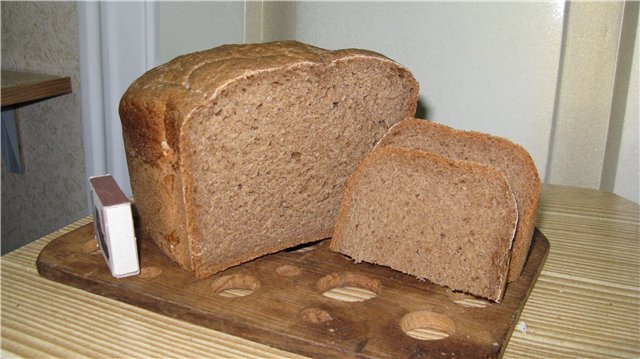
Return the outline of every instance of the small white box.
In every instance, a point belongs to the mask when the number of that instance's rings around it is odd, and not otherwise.
[[[131,204],[111,175],[90,177],[89,181],[91,186],[94,212],[94,225],[96,240],[113,276],[119,278],[135,275],[140,273],[136,239],[134,229]]]

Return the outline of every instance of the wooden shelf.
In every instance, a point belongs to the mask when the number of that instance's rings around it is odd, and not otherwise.
[[[1,70],[1,107],[13,105],[71,93],[71,84],[70,77],[62,77],[44,74]]]

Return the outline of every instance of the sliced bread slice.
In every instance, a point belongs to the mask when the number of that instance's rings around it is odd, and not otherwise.
[[[505,175],[496,168],[474,162],[454,160],[421,150],[401,148],[389,145],[375,150],[360,163],[348,182],[330,248],[347,255],[356,260],[387,266],[432,282],[500,302],[506,287],[512,241],[517,225],[517,208],[514,196]]]
[[[376,147],[383,147],[389,145],[418,149],[439,154],[454,160],[462,160],[473,161],[500,169],[507,178],[518,202],[519,220],[517,231],[514,240],[509,277],[509,282],[516,281],[525,266],[534,229],[540,194],[541,184],[534,162],[528,152],[522,147],[504,138],[483,133],[457,130],[447,126],[419,119],[410,118],[404,120],[393,126]]]

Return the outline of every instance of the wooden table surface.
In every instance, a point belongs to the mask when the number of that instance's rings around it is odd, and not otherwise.
[[[612,194],[589,189],[544,185],[537,225],[550,241],[551,248],[547,261],[527,303],[505,353],[504,358],[640,358],[640,208],[638,204]],[[208,357],[274,358],[299,356],[158,314],[44,279],[38,276],[35,265],[37,256],[46,243],[60,235],[90,222],[91,218],[86,218],[6,255],[1,258],[1,283],[2,357],[88,357],[93,358],[110,357],[179,357],[183,358]]]

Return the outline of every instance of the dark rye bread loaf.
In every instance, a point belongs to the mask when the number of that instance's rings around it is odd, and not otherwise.
[[[521,273],[527,258],[533,234],[539,201],[541,186],[539,177],[534,163],[528,152],[522,147],[506,139],[478,132],[456,130],[447,126],[419,119],[409,118],[393,126],[377,146],[381,147],[389,145],[418,149],[436,153],[451,159],[473,161],[500,169],[506,176],[515,195],[518,204],[519,222],[513,246],[509,277],[509,282],[515,281]]]
[[[417,102],[418,84],[407,69],[380,54],[356,49],[330,51],[291,41],[264,44],[228,45],[179,57],[146,73],[131,85],[120,102],[120,114],[133,194],[140,216],[142,238],[152,238],[166,254],[200,278],[204,277],[259,256],[303,243],[329,237],[334,227],[346,180],[358,164],[391,126],[406,117],[414,115]]]
[[[454,160],[435,154],[419,150],[396,147],[389,145],[375,150],[360,163],[348,182],[330,248],[355,259],[386,266],[451,288],[501,302],[507,281],[511,245],[517,222],[517,211],[515,199],[506,177],[497,169],[474,162]]]

